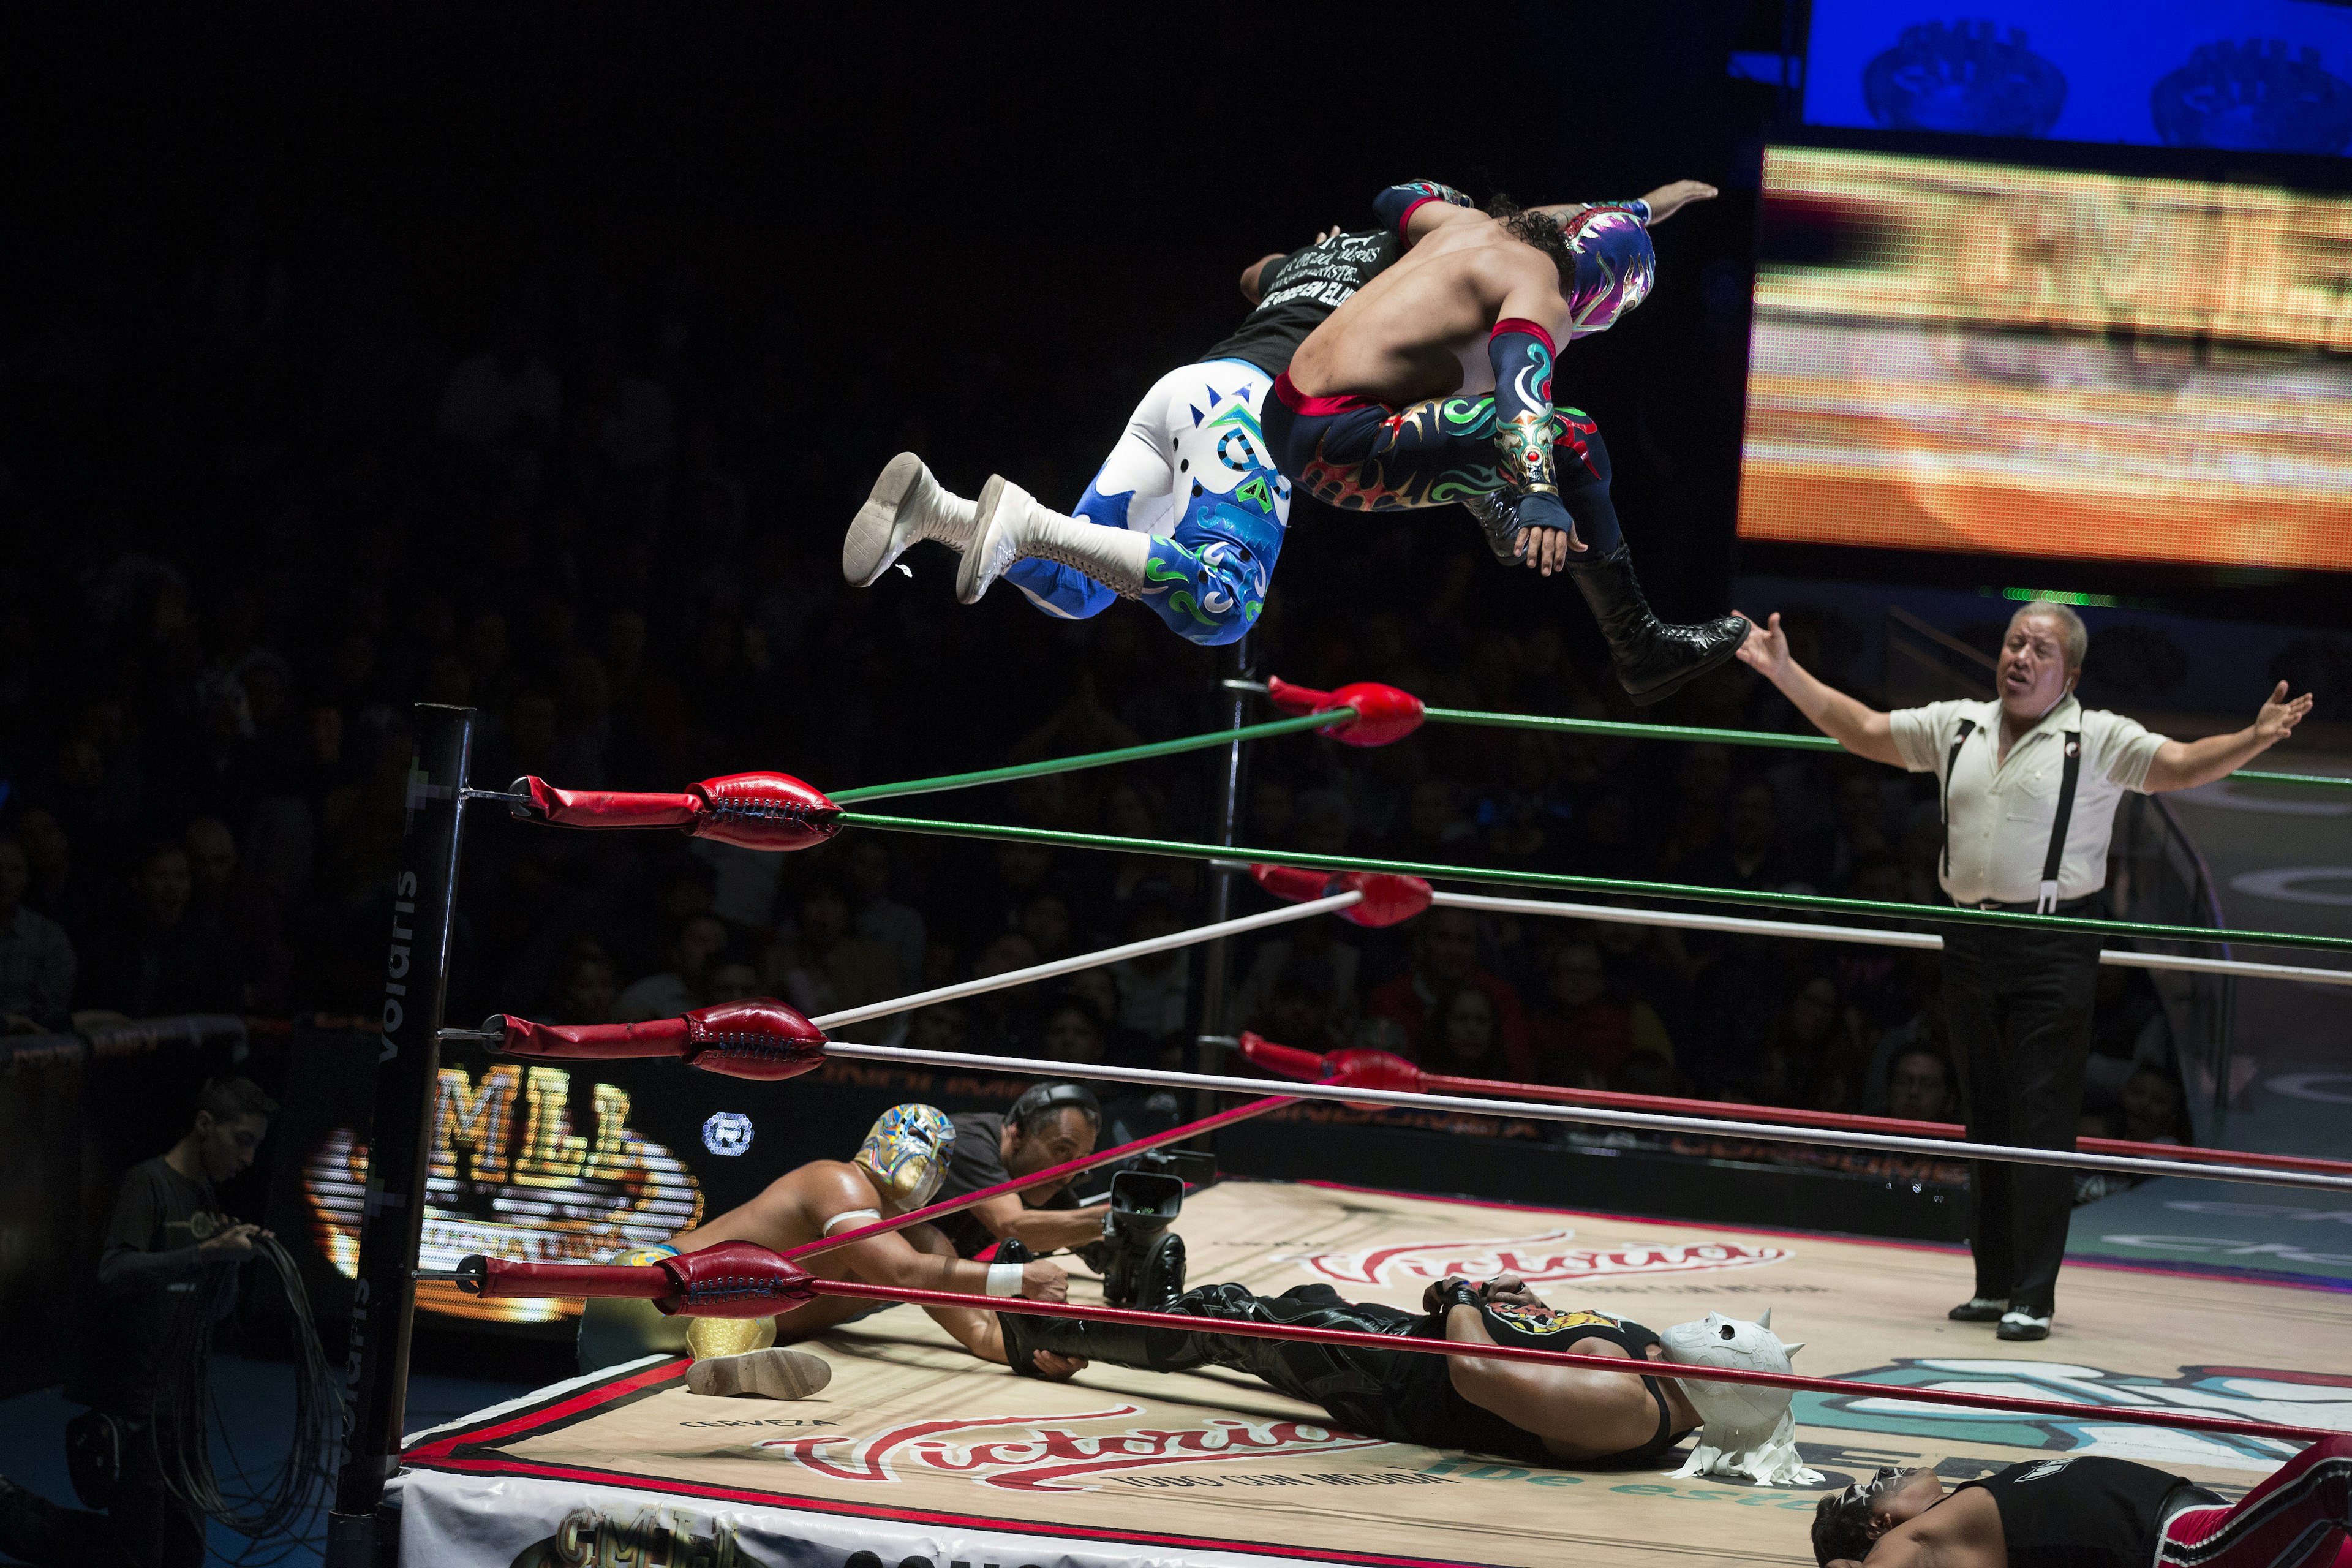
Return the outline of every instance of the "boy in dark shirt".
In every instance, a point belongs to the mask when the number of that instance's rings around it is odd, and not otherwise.
[[[199,1510],[171,1493],[153,1456],[156,1445],[173,1440],[174,1422],[202,1420],[201,1411],[160,1411],[154,1408],[160,1360],[172,1326],[209,1269],[242,1265],[255,1256],[255,1239],[268,1233],[220,1214],[214,1186],[250,1166],[278,1104],[252,1081],[233,1077],[210,1079],[200,1091],[190,1128],[167,1152],[136,1165],[125,1176],[108,1227],[98,1270],[98,1310],[75,1396],[114,1423],[121,1433],[121,1478],[108,1511],[127,1562],[156,1568],[198,1568],[205,1557],[205,1518]],[[220,1298],[223,1315],[235,1301],[234,1290]],[[149,1423],[161,1423],[151,1441]]]

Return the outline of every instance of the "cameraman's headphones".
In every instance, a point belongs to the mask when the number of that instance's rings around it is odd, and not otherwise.
[[[1096,1096],[1083,1085],[1073,1083],[1039,1083],[1026,1089],[1014,1100],[1006,1114],[1007,1122],[1017,1125],[1026,1118],[1045,1110],[1072,1107],[1079,1109],[1099,1128],[1103,1120],[1101,1107]]]

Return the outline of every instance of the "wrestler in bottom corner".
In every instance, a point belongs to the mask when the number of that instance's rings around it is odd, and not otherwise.
[[[2091,1455],[2019,1463],[1948,1491],[1931,1468],[1888,1469],[1820,1500],[1811,1533],[1814,1552],[1823,1568],[2352,1568],[2352,1436],[2336,1436],[2311,1445],[2233,1506],[2179,1476],[2130,1461]]]
[[[751,1242],[781,1253],[828,1236],[906,1214],[930,1203],[945,1177],[956,1134],[951,1120],[932,1106],[910,1103],[893,1107],[878,1118],[853,1161],[812,1161],[774,1180],[758,1197],[663,1244],[622,1254],[614,1263],[646,1264],[727,1242]],[[817,1356],[776,1347],[777,1342],[804,1340],[877,1309],[862,1300],[819,1299],[773,1319],[667,1317],[645,1300],[591,1299],[581,1321],[579,1345],[582,1371],[593,1371],[656,1352],[692,1353],[687,1386],[696,1394],[803,1398],[829,1381],[830,1366]],[[1062,1302],[1067,1296],[1067,1272],[1048,1259],[988,1264],[961,1259],[941,1232],[925,1223],[852,1242],[802,1262],[813,1275],[904,1287]],[[971,1309],[936,1307],[924,1310],[961,1343],[986,1360],[1003,1361],[992,1315]],[[1066,1377],[1082,1364],[1056,1356],[1040,1364],[1046,1375]]]
[[[1277,468],[1263,426],[1276,379],[1318,326],[1395,263],[1433,222],[1420,212],[1429,203],[1466,209],[1469,198],[1447,186],[1423,182],[1391,186],[1374,200],[1377,228],[1327,234],[1305,249],[1264,257],[1242,272],[1241,290],[1255,308],[1233,334],[1160,379],[1144,396],[1071,517],[1054,512],[1006,479],[992,476],[975,502],[942,489],[915,454],[901,454],[887,467],[845,538],[844,574],[853,584],[869,585],[914,542],[929,538],[963,553],[958,595],[973,604],[1002,575],[1044,613],[1068,620],[1093,617],[1119,597],[1140,599],[1181,637],[1207,647],[1236,641],[1256,621],[1287,528],[1291,483]],[[1545,210],[1619,213],[1645,225],[1715,192],[1685,180],[1630,202]],[[1569,552],[1565,515],[1551,532],[1534,525],[1525,559],[1529,566],[1557,565]],[[1599,489],[1605,507],[1605,451]],[[1450,489],[1440,500],[1468,499]]]

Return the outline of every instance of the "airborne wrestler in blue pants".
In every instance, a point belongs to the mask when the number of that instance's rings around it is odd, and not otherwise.
[[[1260,423],[1275,384],[1307,335],[1404,252],[1411,212],[1431,201],[1468,207],[1468,198],[1443,184],[1417,183],[1391,187],[1375,201],[1378,228],[1331,234],[1294,254],[1266,256],[1243,273],[1242,290],[1256,306],[1234,334],[1157,382],[1135,407],[1124,433],[1069,517],[1054,512],[1003,477],[991,478],[975,502],[943,489],[915,454],[900,454],[885,469],[844,541],[844,574],[853,584],[868,585],[916,541],[931,538],[963,553],[958,596],[971,604],[1001,575],[1045,614],[1073,619],[1095,616],[1120,596],[1140,600],[1186,639],[1209,647],[1236,641],[1258,617],[1288,521],[1291,485],[1279,472]]]

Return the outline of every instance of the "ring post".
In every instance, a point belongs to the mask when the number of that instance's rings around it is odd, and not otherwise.
[[[382,1568],[396,1555],[397,1524],[380,1512],[384,1485],[400,1466],[414,1301],[437,1077],[438,1033],[444,1016],[461,827],[461,806],[475,710],[418,703],[412,759],[405,787],[405,818],[384,967],[382,1047],[379,1051],[365,1202],[345,1373],[352,1401],[349,1444],[331,1516],[325,1562],[332,1568]]]
[[[1205,1074],[1217,1072],[1224,1065],[1222,1038],[1231,1034],[1226,1015],[1231,949],[1230,939],[1221,937],[1203,945],[1201,970],[1202,991],[1195,1047],[1195,1069]],[[1213,804],[1217,843],[1227,847],[1236,845],[1245,789],[1247,747],[1238,737],[1227,746],[1217,777]],[[1237,731],[1245,727],[1250,692],[1244,684],[1253,680],[1257,651],[1255,629],[1232,645],[1221,692],[1225,702],[1227,727]],[[1239,870],[1212,867],[1207,924],[1221,922],[1232,917]],[[1195,1094],[1193,1118],[1207,1117],[1213,1109],[1213,1096],[1204,1089]]]

